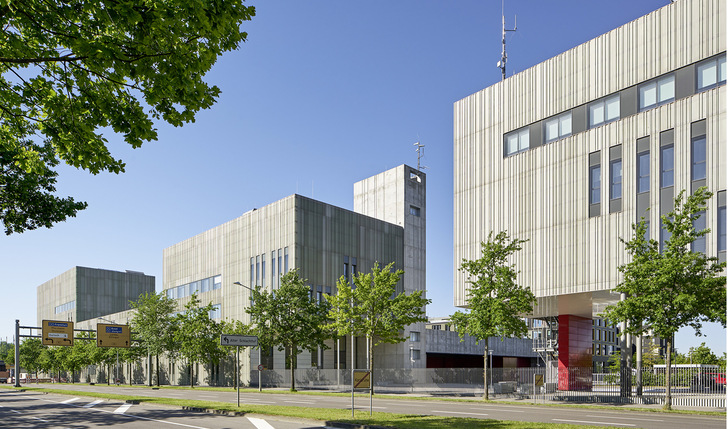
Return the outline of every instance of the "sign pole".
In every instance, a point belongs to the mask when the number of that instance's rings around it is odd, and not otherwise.
[[[237,401],[237,407],[240,407],[240,403],[239,376],[239,346],[236,346],[236,381]]]
[[[15,334],[15,369],[14,380],[15,382],[14,387],[20,387],[19,374],[20,365],[19,364],[20,356],[19,349],[20,327],[19,323],[19,319],[16,319]]]
[[[352,377],[351,375],[352,383],[352,388],[351,392],[352,396],[352,418],[354,417],[354,369],[352,369]]]

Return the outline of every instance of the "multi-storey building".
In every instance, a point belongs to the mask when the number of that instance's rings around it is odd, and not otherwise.
[[[454,261],[479,257],[480,243],[492,231],[506,231],[513,237],[529,240],[512,260],[521,272],[517,281],[532,288],[539,301],[531,317],[544,319],[558,336],[552,344],[557,348],[559,388],[571,388],[571,381],[588,376],[570,377],[571,368],[592,366],[591,319],[602,311],[605,305],[620,298],[611,292],[620,280],[617,268],[628,260],[620,238],[629,238],[632,224],[645,216],[651,237],[662,242],[666,239],[659,217],[672,210],[674,198],[683,189],[689,193],[703,185],[716,194],[695,227],[712,230],[693,248],[725,260],[726,240],[726,90],[725,2],[721,0],[679,0],[454,103]],[[462,272],[454,272],[454,300],[456,306],[467,306],[467,282]]]
[[[405,164],[354,184],[354,212],[298,195],[293,195],[258,209],[254,209],[233,220],[176,244],[164,250],[163,265],[163,287],[168,297],[177,299],[182,307],[194,292],[204,304],[213,303],[215,318],[250,321],[245,309],[249,304],[250,290],[234,283],[239,282],[249,287],[258,286],[270,291],[279,287],[280,275],[296,268],[310,286],[313,295],[320,299],[326,294],[335,294],[337,282],[341,276],[351,277],[359,272],[369,272],[376,262],[382,266],[394,261],[396,269],[403,269],[405,273],[398,287],[402,292],[425,291],[425,174]],[[346,369],[366,367],[366,348],[364,338],[355,339],[353,359],[350,338],[329,343],[330,348],[312,353],[305,352],[298,360],[299,368]],[[376,368],[424,367],[424,324],[415,324],[404,333],[409,339],[404,344],[376,346],[374,359]],[[243,361],[242,375],[261,363],[268,369],[284,369],[286,364],[283,352],[272,350],[262,356],[259,363],[256,352]]]
[[[136,301],[142,293],[155,293],[155,277],[140,272],[128,270],[124,272],[82,267],[77,266],[46,282],[37,287],[37,326],[41,326],[42,320],[60,320],[77,322],[92,319],[110,314],[124,311],[130,308],[129,301]]]

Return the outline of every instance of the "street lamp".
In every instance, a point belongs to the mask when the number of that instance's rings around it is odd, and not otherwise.
[[[118,347],[114,347],[116,348],[116,356],[115,377],[115,384],[117,384],[117,386],[119,381],[118,374],[119,360]],[[97,319],[112,323],[113,324],[117,324],[116,322],[106,319],[102,317],[98,317]]]
[[[258,367],[259,379],[259,392],[262,392],[262,373],[261,368],[262,362],[262,358],[261,345],[259,341],[258,345],[259,353],[258,352],[259,363]],[[242,287],[252,292],[255,292],[255,290],[248,286],[244,285],[240,282],[234,282],[234,284]]]

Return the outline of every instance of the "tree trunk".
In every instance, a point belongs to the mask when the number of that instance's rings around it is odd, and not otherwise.
[[[672,338],[666,340],[666,374],[665,378],[666,388],[666,392],[664,410],[671,410],[671,358]]]
[[[296,360],[294,356],[294,349],[295,348],[291,347],[289,348],[290,354],[289,358],[290,370],[290,379],[291,377],[290,385],[290,389],[291,393],[296,391],[295,384],[295,374]]]
[[[488,357],[489,343],[489,339],[487,338],[485,339],[484,362],[484,400],[489,400],[488,381]]]

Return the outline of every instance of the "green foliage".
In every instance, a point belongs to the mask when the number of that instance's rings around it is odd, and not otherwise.
[[[14,365],[14,349],[14,343],[10,343],[3,341],[0,344],[0,360],[3,360],[7,366]]]
[[[451,316],[451,322],[461,338],[466,334],[485,342],[484,367],[488,350],[488,338],[493,337],[525,337],[529,329],[521,317],[532,312],[535,298],[531,290],[516,283],[518,272],[513,264],[508,263],[510,256],[521,249],[521,244],[527,240],[511,239],[504,230],[495,235],[489,232],[488,240],[481,243],[481,258],[474,260],[463,260],[460,270],[467,274],[469,286],[467,298],[468,312],[457,312]],[[484,399],[488,399],[487,381],[484,389]],[[486,380],[488,368],[484,368]]]
[[[176,127],[195,120],[196,112],[211,107],[220,93],[219,89],[206,83],[203,78],[221,54],[237,48],[248,36],[240,30],[241,24],[255,15],[255,8],[244,6],[242,0],[211,0],[203,2],[176,0],[161,2],[63,2],[31,0],[21,3],[4,1],[0,2],[0,191],[0,213],[6,234],[52,225],[85,208],[87,204],[53,196],[57,173],[53,169],[60,161],[95,174],[103,171],[124,172],[124,163],[110,154],[102,129],[121,135],[126,143],[135,148],[158,137],[153,121],[162,120]]]
[[[41,369],[40,360],[40,356],[44,347],[40,339],[36,338],[27,338],[20,343],[20,366],[28,372],[32,372],[35,373]]]
[[[291,391],[295,391],[295,382],[294,371],[297,365],[297,356],[304,350],[314,350],[318,348],[327,348],[324,342],[330,335],[325,326],[327,320],[328,306],[326,302],[317,302],[313,299],[310,288],[306,284],[306,280],[301,278],[297,270],[292,270],[280,277],[280,287],[274,292],[263,291],[259,286],[253,289],[251,305],[245,309],[251,317],[251,323],[262,347],[277,346],[278,350],[287,350],[287,358],[291,372]]]
[[[216,364],[225,355],[225,351],[219,346],[222,325],[209,317],[214,305],[210,302],[205,306],[200,307],[200,301],[196,294],[193,294],[191,299],[185,306],[185,311],[176,315],[176,328],[173,335],[174,341],[179,354],[190,363],[190,384],[194,388],[194,363],[208,361]]]
[[[327,327],[339,335],[365,336],[370,344],[368,358],[372,370],[374,346],[384,343],[396,344],[407,340],[401,334],[406,326],[414,323],[428,321],[423,308],[432,301],[422,297],[422,291],[414,291],[409,294],[396,292],[397,284],[404,272],[400,270],[393,271],[394,263],[390,263],[382,269],[375,263],[371,273],[358,272],[353,278],[353,285],[349,285],[346,277],[342,276],[337,283],[337,295],[326,297],[332,307],[328,315],[331,321]]]
[[[131,329],[137,336],[148,354],[157,357],[156,374],[156,384],[159,385],[160,376],[159,355],[167,351],[173,350],[173,334],[175,330],[175,320],[172,316],[172,312],[176,309],[176,302],[167,296],[164,291],[158,294],[152,293],[146,293],[140,296],[137,301],[130,301],[130,308],[136,310],[130,322]]]
[[[688,356],[689,360],[694,364],[719,365],[721,361],[703,341],[700,346],[696,347],[692,347],[689,349]]]
[[[674,201],[674,210],[662,218],[663,226],[671,236],[664,244],[664,248],[661,253],[657,241],[645,238],[646,227],[644,219],[633,225],[634,236],[628,241],[620,238],[632,260],[618,268],[624,278],[615,290],[626,294],[627,299],[607,308],[605,315],[611,322],[627,322],[627,331],[633,334],[640,335],[650,330],[656,335],[667,340],[667,365],[668,371],[665,408],[671,408],[670,375],[672,338],[679,329],[685,326],[692,326],[698,336],[703,322],[718,322],[726,326],[726,290],[725,276],[721,275],[726,263],[719,263],[716,257],[709,257],[702,253],[691,251],[691,243],[708,233],[709,229],[697,231],[693,228],[693,223],[707,208],[706,202],[713,194],[702,187],[683,202],[684,191],[680,192]]]

